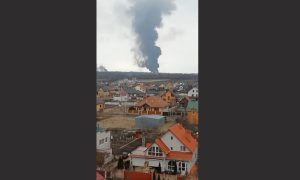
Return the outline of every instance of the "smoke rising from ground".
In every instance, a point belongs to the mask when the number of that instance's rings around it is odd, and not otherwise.
[[[130,14],[132,17],[132,27],[134,32],[136,36],[136,41],[135,48],[131,50],[134,52],[135,63],[140,67],[145,67],[149,70],[154,73],[158,73],[159,64],[158,59],[161,54],[161,49],[155,44],[158,38],[158,34],[156,28],[162,27],[162,19],[163,15],[170,15],[172,11],[176,9],[175,5],[174,0],[131,0],[133,5],[130,9]]]

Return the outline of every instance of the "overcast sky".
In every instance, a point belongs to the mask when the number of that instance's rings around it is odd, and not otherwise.
[[[171,15],[163,17],[163,26],[158,31],[159,37],[156,43],[161,49],[162,53],[158,60],[159,66],[159,72],[168,73],[198,73],[198,0],[175,0],[176,9]],[[133,52],[131,50],[134,46],[135,39],[131,28],[130,19],[126,12],[130,4],[130,0],[97,0],[97,66],[101,65],[105,66],[108,71],[131,71],[150,72],[145,68],[139,68],[134,62]]]

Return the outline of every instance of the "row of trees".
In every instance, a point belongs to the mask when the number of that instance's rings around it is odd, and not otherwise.
[[[138,78],[139,79],[162,79],[181,80],[196,80],[198,79],[198,75],[196,74],[192,74],[174,73],[161,73],[157,74],[153,73],[137,72],[111,72],[107,71],[109,72],[97,72],[97,79],[103,79],[113,81],[126,78],[130,79],[134,77]]]

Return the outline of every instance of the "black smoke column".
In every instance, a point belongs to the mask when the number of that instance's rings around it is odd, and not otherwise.
[[[176,7],[173,0],[130,0],[133,2],[133,6],[131,7],[130,12],[132,16],[132,20],[133,30],[136,35],[136,48],[134,49],[136,64],[140,67],[145,67],[154,73],[158,73],[159,64],[158,59],[161,54],[161,49],[155,44],[158,38],[158,34],[156,28],[162,27],[162,15],[170,15],[172,11],[176,9]]]

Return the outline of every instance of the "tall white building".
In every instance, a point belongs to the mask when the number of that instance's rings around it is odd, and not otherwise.
[[[106,130],[107,129],[97,127],[96,130],[96,151],[99,152],[105,153],[106,155],[104,159],[104,164],[105,164],[113,159],[111,144],[111,132]]]

